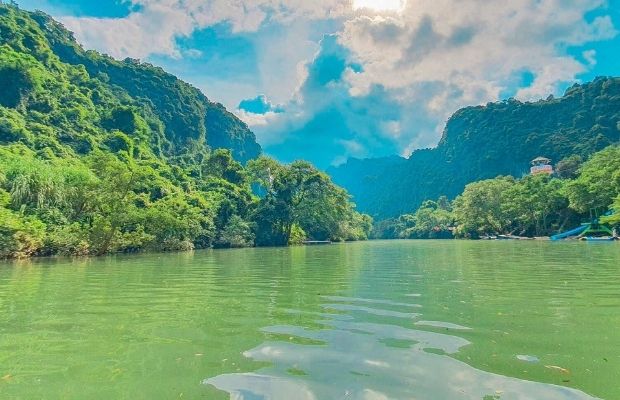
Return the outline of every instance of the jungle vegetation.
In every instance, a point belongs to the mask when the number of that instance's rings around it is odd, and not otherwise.
[[[467,238],[477,238],[488,235],[507,234],[532,237],[550,235],[573,228],[583,222],[589,222],[594,218],[602,216],[601,221],[615,225],[620,224],[620,146],[614,145],[592,155],[583,165],[578,157],[572,156],[558,163],[555,176],[543,175],[529,175],[519,179],[509,176],[501,176],[468,184],[462,193],[451,203],[445,196],[436,201],[426,201],[413,213],[377,223],[372,236],[379,238],[402,238],[435,239],[458,237]],[[606,217],[610,208],[614,213]]]
[[[441,140],[436,148],[417,150],[407,159],[397,157],[361,160],[350,159],[346,164],[328,171],[336,183],[350,192],[360,210],[379,220],[396,217],[417,208],[427,199],[436,199],[443,195],[453,200],[471,182],[502,176],[521,177],[528,172],[530,161],[541,155],[552,159],[555,164],[564,159],[564,165],[558,165],[559,171],[576,171],[569,165],[620,141],[620,78],[602,77],[591,82],[569,88],[563,97],[531,102],[522,102],[512,99],[475,107],[468,107],[456,112],[448,121]]]
[[[211,102],[199,90],[154,66],[131,59],[120,61],[99,53],[82,49],[63,26],[42,12],[26,12],[13,5],[0,3],[0,258],[52,255],[100,255],[121,252],[189,250],[196,248],[286,245],[306,240],[357,240],[366,238],[372,225],[370,218],[357,213],[346,192],[332,183],[329,177],[304,161],[283,165],[261,155],[261,150],[249,128],[219,104]]]

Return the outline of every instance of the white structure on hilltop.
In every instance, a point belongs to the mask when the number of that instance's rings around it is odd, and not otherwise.
[[[530,171],[532,175],[545,174],[552,175],[554,172],[553,166],[551,164],[551,160],[547,158],[543,157],[539,157],[531,161],[532,166]]]

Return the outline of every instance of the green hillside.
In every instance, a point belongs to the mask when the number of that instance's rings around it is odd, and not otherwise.
[[[483,106],[465,108],[455,113],[447,123],[442,139],[436,148],[415,151],[408,160],[396,158],[386,159],[351,160],[346,164],[328,171],[336,182],[350,191],[360,209],[376,217],[383,218],[397,216],[417,209],[425,200],[438,198],[443,195],[453,198],[460,194],[468,183],[501,175],[520,177],[528,171],[530,161],[538,156],[546,156],[556,163],[574,154],[584,157],[620,141],[620,78],[598,78],[594,82],[570,87],[562,98],[523,103],[512,99]]]
[[[22,11],[15,6],[0,3],[0,258],[61,254],[101,254],[144,250],[180,250],[215,246],[226,247],[261,245],[282,245],[307,239],[326,240],[346,240],[365,239],[370,228],[369,219],[355,212],[346,192],[332,183],[328,177],[307,163],[299,162],[286,166],[260,156],[261,149],[248,127],[219,104],[209,101],[199,90],[154,66],[134,60],[118,61],[96,52],[83,50],[63,26],[43,13]],[[261,187],[262,197],[256,197],[251,189]]]
[[[88,133],[89,138],[103,130],[119,130],[129,135],[135,135],[135,120],[142,120],[143,136],[150,136],[152,149],[158,154],[173,157],[191,156],[208,146],[212,148],[229,148],[237,160],[245,161],[257,157],[261,150],[249,128],[219,104],[209,101],[199,90],[154,66],[131,59],[119,61],[93,51],[85,51],[63,26],[44,13],[26,13],[5,5],[0,8],[0,54],[2,61],[0,80],[3,86],[0,101],[3,106],[14,109],[19,105],[28,106],[20,108],[23,118],[53,127],[59,127],[64,132],[55,132],[55,138],[62,144],[67,144],[79,152],[82,139],[81,134]],[[73,116],[69,121],[59,121],[57,115],[66,111]]]

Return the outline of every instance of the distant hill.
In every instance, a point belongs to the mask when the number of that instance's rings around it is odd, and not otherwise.
[[[573,154],[585,157],[611,144],[620,142],[620,78],[602,77],[590,83],[574,86],[568,89],[563,97],[525,103],[512,99],[483,106],[465,108],[455,113],[448,121],[441,140],[436,148],[415,151],[408,160],[400,157],[362,160],[352,159],[343,165],[329,170],[335,182],[349,190],[360,210],[379,218],[391,217],[415,210],[425,200],[445,195],[451,198],[461,193],[465,185],[474,181],[504,175],[523,176],[528,170],[530,161],[538,156],[545,156],[557,162]]]
[[[86,141],[97,141],[104,132],[118,130],[133,136],[136,118],[145,121],[144,134],[150,137],[151,146],[155,152],[172,160],[191,157],[207,147],[230,149],[237,160],[246,161],[257,157],[262,152],[254,135],[243,122],[230,113],[220,104],[212,102],[199,90],[157,67],[131,59],[120,61],[93,51],[85,51],[75,40],[72,34],[49,16],[41,12],[29,13],[0,3],[0,105],[10,109],[15,109],[28,120],[35,121],[52,129],[51,137],[81,153]],[[60,118],[66,110],[73,111],[75,118]]]

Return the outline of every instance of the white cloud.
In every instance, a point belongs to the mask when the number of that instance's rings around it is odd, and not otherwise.
[[[373,85],[381,85],[392,90],[402,90],[404,101],[414,107],[422,107],[441,124],[452,113],[462,106],[479,104],[497,100],[501,92],[509,86],[512,77],[521,71],[531,71],[536,77],[532,85],[518,92],[517,97],[523,99],[539,98],[557,92],[562,83],[571,81],[588,67],[565,53],[565,47],[613,37],[617,34],[609,17],[599,17],[588,23],[584,17],[587,12],[603,5],[601,0],[576,0],[569,4],[560,0],[515,0],[508,2],[491,2],[484,0],[472,0],[465,2],[450,0],[418,0],[410,2],[404,12],[397,16],[363,16],[348,20],[341,35],[341,43],[352,51],[353,57],[365,67],[362,74],[350,74],[351,96],[364,96]],[[408,127],[411,143],[419,142],[419,133],[414,125]],[[426,100],[415,99],[415,92],[420,90],[420,85],[424,86]],[[590,62],[592,54],[587,53],[586,58]],[[427,84],[438,82],[431,89]]]
[[[334,161],[350,155],[374,155],[372,146],[390,149],[384,143],[392,143],[397,152],[407,153],[416,148],[431,146],[437,142],[446,119],[460,107],[497,100],[508,89],[516,91],[515,76],[528,72],[534,76],[532,84],[515,92],[518,99],[528,100],[557,94],[562,86],[596,64],[596,51],[583,51],[581,61],[567,53],[567,48],[614,37],[617,33],[609,16],[599,16],[590,21],[584,17],[589,11],[605,8],[605,0],[514,0],[507,2],[480,0],[409,0],[400,13],[381,13],[366,9],[354,10],[352,0],[132,0],[138,10],[123,19],[63,17],[64,22],[86,46],[96,48],[116,57],[145,58],[153,54],[190,57],[200,49],[182,51],[176,39],[189,36],[196,30],[224,22],[229,23],[232,31],[251,38],[255,46],[258,73],[255,83],[214,81],[208,77],[193,81],[211,96],[230,106],[263,92],[276,103],[286,103],[286,114],[252,115],[239,111],[239,115],[256,130],[259,139],[269,146],[286,143],[291,132],[300,130],[319,113],[327,110],[337,112],[350,132],[335,141],[343,153],[334,155]],[[347,51],[347,61],[360,67],[346,69],[340,81],[309,87],[309,67],[318,50],[321,33],[336,33],[339,45]],[[352,140],[350,135],[358,135],[365,140]]]
[[[585,59],[589,66],[594,66],[598,63],[597,62],[596,56],[597,54],[596,50],[591,49],[589,50],[583,51],[582,54],[583,58]]]
[[[60,19],[67,28],[74,32],[79,41],[89,48],[94,48],[117,58],[145,58],[153,54],[165,54],[177,57],[181,56],[175,40],[180,37],[188,36],[195,30],[197,26],[193,17],[182,9],[167,7],[158,4],[154,4],[124,18],[64,17]]]
[[[178,38],[188,36],[195,30],[224,22],[229,23],[234,33],[257,31],[265,21],[288,23],[302,19],[325,19],[342,17],[350,8],[349,1],[335,0],[309,1],[301,0],[131,0],[134,5],[139,6],[138,10],[123,18],[86,18],[66,17],[60,18],[68,28],[73,31],[82,43],[89,47],[104,51],[117,58],[131,57],[142,58],[152,54],[162,54],[176,56],[180,54],[176,44]]]

